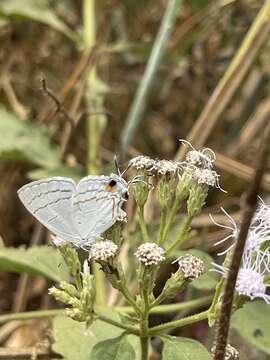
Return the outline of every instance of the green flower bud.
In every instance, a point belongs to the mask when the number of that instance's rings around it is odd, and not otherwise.
[[[187,203],[188,214],[191,218],[199,214],[201,210],[205,203],[208,193],[208,187],[203,186],[195,184],[190,188],[190,194]]]
[[[70,284],[66,282],[60,282],[59,287],[64,291],[70,296],[72,297],[79,298],[79,292],[74,285]]]
[[[69,244],[68,244],[60,247],[58,247],[58,248],[64,259],[70,271],[70,274],[74,277],[78,275],[81,271],[81,264],[78,257],[77,251]]]

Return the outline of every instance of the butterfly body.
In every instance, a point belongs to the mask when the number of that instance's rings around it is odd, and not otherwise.
[[[18,191],[18,195],[27,210],[55,235],[80,247],[86,247],[90,245],[105,231],[114,224],[121,210],[122,205],[128,196],[128,183],[120,176],[112,173],[110,177],[102,175],[98,176],[91,175],[84,177],[77,185],[72,179],[63,177],[53,177],[32,182],[23,186]]]

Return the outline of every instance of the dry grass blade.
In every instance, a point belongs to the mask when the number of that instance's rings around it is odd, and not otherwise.
[[[231,312],[234,296],[234,291],[243,253],[244,251],[246,240],[249,229],[257,204],[257,199],[261,184],[264,172],[266,168],[269,155],[270,129],[270,125],[268,125],[258,160],[258,165],[251,188],[246,198],[240,230],[237,242],[235,246],[227,280],[225,286],[221,311],[217,336],[217,343],[214,358],[214,360],[224,360],[229,329]]]
[[[192,143],[194,147],[198,147],[202,146],[210,135],[220,116],[228,104],[247,72],[254,60],[258,51],[267,38],[268,32],[270,25],[269,16],[270,18],[270,1],[267,0],[255,19],[241,46],[233,59],[226,72],[218,84],[203,111],[188,135],[187,140]],[[182,160],[188,148],[181,146],[177,153],[176,158]]]
[[[251,167],[244,164],[236,160],[230,158],[226,156],[220,154],[216,154],[217,158],[216,159],[215,164],[217,168],[225,171],[232,175],[233,175],[249,182],[251,182],[253,178],[255,170]],[[266,173],[263,177],[262,182],[262,187],[266,190],[270,191],[270,175]]]

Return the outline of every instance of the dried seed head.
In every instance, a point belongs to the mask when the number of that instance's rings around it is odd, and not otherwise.
[[[163,248],[154,243],[145,243],[141,245],[140,245],[138,249],[135,254],[139,261],[146,266],[155,265],[159,265],[164,259],[165,261],[165,252]]]
[[[107,261],[111,259],[116,255],[118,248],[118,246],[113,242],[109,240],[105,240],[103,241],[97,242],[91,246],[89,253],[89,257],[90,259],[94,259],[96,261]]]
[[[204,262],[199,258],[193,255],[188,254],[180,257],[176,260],[173,262],[177,262],[179,267],[178,271],[181,271],[184,275],[185,278],[194,279],[199,278],[197,277],[201,276],[204,271]]]
[[[128,166],[131,167],[135,168],[137,170],[146,170],[150,169],[153,165],[154,164],[154,160],[147,156],[140,155],[140,156],[135,157],[130,160]]]
[[[173,175],[178,174],[180,169],[181,169],[180,163],[172,160],[168,160],[162,159],[164,160],[155,160],[152,167],[150,168],[151,172],[155,173],[158,175]]]
[[[191,150],[187,153],[186,158],[186,162],[195,166],[211,169],[215,160],[215,156],[214,152],[210,149],[207,148],[200,151],[195,150]]]
[[[209,186],[218,187],[219,187],[219,176],[215,171],[207,169],[202,169],[198,168],[194,171],[193,175],[193,179],[199,184],[204,184]]]

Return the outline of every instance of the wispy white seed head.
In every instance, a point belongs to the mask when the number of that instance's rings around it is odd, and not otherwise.
[[[202,151],[198,151],[194,149],[189,151],[186,156],[186,162],[195,166],[211,169],[215,160],[214,153],[210,152],[208,153],[205,151],[209,149],[205,149]]]
[[[185,278],[195,279],[202,275],[204,271],[205,267],[204,266],[204,262],[199,258],[193,255],[189,254],[180,257],[176,260],[173,262],[177,262],[179,267],[179,271],[183,272]]]
[[[258,225],[258,222],[260,226],[266,229],[270,232],[270,206],[266,204],[265,203],[261,197],[259,197],[260,203],[253,219],[253,222],[252,220],[253,225]]]
[[[264,228],[265,227],[256,226],[258,227],[252,227],[249,229],[246,241],[245,248],[246,250],[255,251],[260,251],[261,245],[266,241],[270,240],[270,237],[269,230]]]
[[[270,304],[270,295],[265,294],[268,286],[264,284],[265,272],[269,272],[270,257],[268,252],[259,252],[247,251],[245,250],[242,260],[241,266],[238,273],[235,290],[239,295],[243,295],[248,297],[252,300],[255,298],[261,298]],[[223,277],[227,278],[229,270],[227,267],[220,265],[214,263],[214,270],[220,273]]]
[[[54,243],[55,247],[56,245],[57,247],[66,245],[68,242],[68,241],[63,239],[58,236],[51,234],[51,238],[53,243]]]
[[[89,258],[94,260],[97,261],[107,261],[112,258],[116,256],[118,248],[118,246],[113,242],[109,240],[105,240],[103,241],[97,242],[92,245],[89,251]]]
[[[159,265],[164,259],[165,261],[165,252],[163,248],[154,243],[145,243],[141,245],[140,245],[135,254],[139,261],[146,266],[155,265]]]
[[[155,160],[152,167],[151,167],[150,171],[159,175],[166,175],[168,174],[173,175],[178,174],[181,167],[180,163],[172,160],[168,160],[162,159],[164,160]]]
[[[240,267],[235,288],[238,294],[246,296],[253,300],[255,298],[263,298],[268,304],[270,301],[270,295],[266,294],[267,285],[264,284],[264,275],[266,271],[269,271],[270,258],[268,252],[259,252],[245,251],[242,260],[241,269]]]
[[[121,222],[127,223],[127,213],[123,210],[121,208],[117,217],[116,221]]]
[[[229,240],[231,240],[232,241],[228,248],[224,251],[220,253],[218,253],[218,255],[222,255],[226,253],[231,250],[234,245],[236,240],[237,240],[239,232],[239,230],[238,226],[232,216],[230,216],[228,212],[223,208],[221,206],[221,210],[227,218],[228,220],[228,224],[223,224],[219,223],[215,220],[211,214],[209,216],[213,223],[218,226],[224,229],[229,229],[230,233],[222,239],[215,243],[215,246],[219,245]]]
[[[186,158],[186,163],[199,167],[211,169],[213,166],[214,162],[216,158],[214,151],[209,148],[205,148],[202,150],[196,150],[188,141],[184,140],[179,140],[185,145],[187,145],[192,149],[187,153]]]
[[[130,160],[128,166],[133,167],[138,170],[146,170],[150,169],[153,165],[155,161],[149,157],[147,156],[142,155],[135,157]]]

